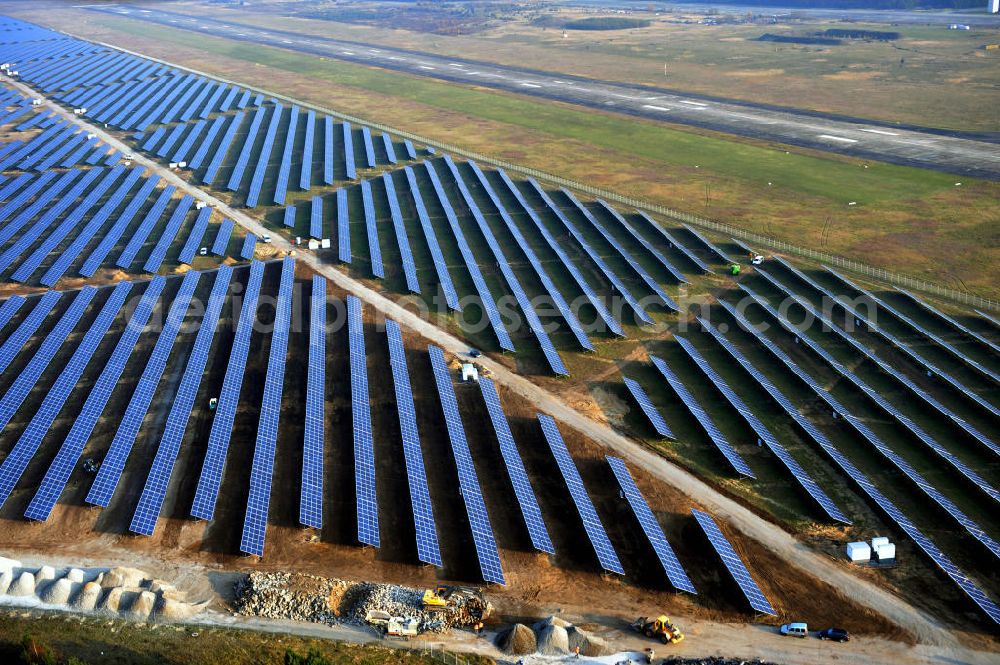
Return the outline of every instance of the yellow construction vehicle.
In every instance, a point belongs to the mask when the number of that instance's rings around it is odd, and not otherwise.
[[[676,644],[684,639],[684,635],[677,627],[673,625],[668,617],[663,614],[658,617],[640,617],[631,624],[631,628],[636,631],[642,633],[647,637],[660,639],[665,644]]]
[[[434,589],[427,589],[424,593],[422,600],[422,608],[426,611],[436,612],[446,610],[449,606],[449,598],[451,594],[449,589],[443,586],[439,586]]]

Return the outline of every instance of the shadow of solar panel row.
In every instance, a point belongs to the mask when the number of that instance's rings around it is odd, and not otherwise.
[[[361,301],[349,294],[346,298],[348,326],[351,395],[354,452],[357,528],[358,542],[376,547],[380,546],[378,511],[375,477],[374,445],[369,398],[367,367]]]
[[[692,513],[702,530],[747,599],[752,609],[775,617],[776,613],[745,565],[721,531],[714,519],[708,514],[697,509],[692,509]]]
[[[528,204],[520,190],[503,170],[498,170],[497,173],[533,224],[536,230],[543,238],[549,247],[555,254],[609,330],[616,335],[625,336],[621,326],[608,310],[602,298],[598,296],[586,279],[574,263],[563,250],[561,245],[549,231],[532,207]]]
[[[391,319],[386,319],[385,324],[389,350],[390,367],[392,374],[411,504],[414,522],[418,560],[439,567],[443,566],[431,503],[417,423],[412,389],[410,381],[402,335],[399,325]]]
[[[420,288],[413,257],[397,195],[391,174],[387,172],[381,176],[390,210],[390,215],[400,252],[401,262],[408,291],[412,293],[420,293]],[[387,141],[387,145],[391,145],[391,141]]]
[[[483,309],[487,316],[501,348],[512,352],[516,350],[501,318],[494,299],[480,270],[474,254],[468,244],[455,213],[435,169],[432,162],[428,161],[423,163],[431,182],[438,200],[444,212],[452,232],[455,241],[458,246],[467,270],[474,284]]]
[[[633,379],[624,376],[623,380],[626,387],[654,429],[660,436],[671,439],[675,439],[674,435],[665,421],[663,417],[653,404],[645,391],[639,383]]]
[[[972,425],[959,416],[918,385],[906,375],[884,361],[860,342],[841,328],[827,315],[813,307],[811,303],[794,294],[765,270],[758,268],[756,272],[787,297],[793,300],[824,325],[824,327],[848,344],[864,357],[874,363],[887,376],[901,384],[913,395],[939,413],[943,415],[983,446],[1000,456],[1000,447]],[[887,402],[878,393],[862,388],[869,397],[884,409]],[[923,436],[914,432],[923,442],[933,447],[937,444],[931,437],[925,440]],[[850,372],[846,367],[837,367],[839,372]],[[893,417],[897,417],[893,412],[889,412]],[[902,423],[909,428],[910,424]]]
[[[364,179],[360,184],[365,222],[371,263],[371,269],[373,276],[384,279],[385,275],[380,246],[373,198],[370,181]]]
[[[807,386],[864,439],[867,441],[895,467],[902,472],[929,498],[938,505],[971,535],[995,556],[1000,557],[1000,545],[944,495],[932,485],[907,462],[882,441],[869,426],[847,409],[810,375],[803,370],[771,341],[753,327],[746,318],[727,302],[720,300],[719,303],[740,323],[741,327],[749,332]]]
[[[777,457],[800,485],[832,520],[846,524],[852,523],[841,510],[777,439],[693,345],[688,339],[676,335],[677,341],[685,352],[695,363],[710,381],[773,454]]]
[[[406,165],[403,169],[406,178],[416,214],[433,260],[439,284],[444,294],[447,305],[452,311],[460,311],[461,309],[457,294],[435,232],[419,189],[413,169]]]
[[[697,400],[689,391],[680,379],[661,358],[651,356],[651,361],[667,381],[673,391],[711,441],[738,474],[752,479],[756,477],[746,462],[735,450],[722,432]]]
[[[299,517],[299,524],[321,529],[323,525],[323,504],[324,434],[325,430],[324,413],[326,398],[326,279],[314,274],[312,281],[309,328],[309,345],[303,443],[303,455]]]
[[[568,190],[564,188],[559,188],[562,193],[579,212],[612,248],[630,267],[633,271],[654,295],[660,300],[660,304],[675,312],[679,311],[679,307],[675,303],[639,263],[597,219],[589,209],[585,206]]]
[[[208,439],[207,448],[198,481],[191,511],[193,517],[208,520],[213,519],[239,399],[242,387],[251,338],[257,318],[257,308],[265,264],[261,262],[253,262],[251,266],[249,279],[244,294],[236,330]]]
[[[155,528],[182,442],[208,361],[208,357],[226,298],[232,276],[232,267],[222,265],[217,272],[210,296],[200,323],[197,335],[176,392],[172,398],[164,429],[129,527],[133,533],[150,536]]]
[[[484,581],[505,585],[505,579],[496,542],[468,445],[451,378],[443,352],[439,347],[429,345],[428,351],[435,381],[457,470],[460,493],[464,502],[482,575]]]
[[[166,282],[165,278],[157,276],[147,284],[142,296],[107,363],[92,386],[81,409],[55,457],[48,468],[25,513],[26,518],[43,521],[47,520],[79,459],[89,438],[102,414],[113,391],[117,385],[140,336],[143,332]]]
[[[1000,493],[976,472],[958,458],[929,434],[916,422],[883,397],[879,392],[855,375],[852,371],[832,357],[823,347],[804,335],[781,314],[748,288],[741,285],[742,289],[784,329],[795,336],[841,376],[861,391],[884,412],[894,419],[917,439],[994,500],[1000,500]],[[813,315],[818,316],[823,325],[832,329],[837,326],[806,303],[799,302]],[[892,367],[885,365],[881,369],[891,374],[897,374]],[[776,282],[772,282],[779,290],[788,295]]]
[[[923,356],[895,336],[877,325],[854,307],[848,298],[838,296],[780,257],[773,257],[774,260],[813,289],[827,298],[832,303],[836,303],[848,314],[854,317],[856,324],[864,327],[870,332],[882,338],[896,350],[903,353],[921,367],[928,377],[936,377],[948,384],[960,395],[965,397],[995,416],[1000,416],[1000,409],[989,402],[949,374],[933,364]],[[854,284],[845,278],[834,273],[847,287],[857,289]],[[951,418],[962,425],[957,416]],[[1000,450],[993,450],[999,454]]]
[[[618,458],[606,456],[607,461],[619,484],[622,493],[626,499],[661,564],[672,586],[676,589],[690,593],[698,594],[666,538],[661,527],[635,483],[624,461]]]
[[[537,417],[543,433],[584,526],[585,531],[593,547],[602,569],[624,575],[624,570],[591,501],[577,469],[568,451],[555,422],[550,416],[538,413]]]
[[[487,408],[508,474],[533,546],[537,550],[555,555],[555,549],[543,520],[540,509],[502,407],[499,395],[492,381],[482,376],[479,380],[480,390]]]
[[[161,379],[200,277],[199,273],[192,271],[185,274],[178,292],[170,306],[166,320],[127,406],[116,433],[85,500],[90,504],[107,507],[119,483],[122,472],[144,418],[150,406]]]
[[[444,160],[457,186],[463,201],[475,221],[493,256],[494,260],[508,287],[513,294],[525,318],[529,328],[535,336],[552,371],[557,375],[568,376],[568,371],[550,339],[534,308],[517,277],[510,266],[509,261],[500,244],[497,240],[450,156],[445,155]]]
[[[577,318],[558,289],[552,281],[542,263],[529,244],[504,206],[481,170],[475,162],[469,161],[468,166],[473,172],[479,184],[487,194],[504,224],[513,237],[545,289],[573,334],[582,348],[593,351],[594,347],[584,332]]]
[[[263,557],[273,476],[274,461],[280,416],[291,314],[294,280],[295,258],[285,257],[282,261],[282,267],[279,289],[275,307],[276,311],[263,390],[263,396],[251,470],[250,485],[246,514],[241,539],[240,552]]]

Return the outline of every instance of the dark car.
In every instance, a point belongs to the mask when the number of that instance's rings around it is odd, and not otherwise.
[[[847,630],[836,628],[828,628],[818,632],[817,636],[822,640],[833,640],[839,642],[846,642],[850,640],[850,636]]]

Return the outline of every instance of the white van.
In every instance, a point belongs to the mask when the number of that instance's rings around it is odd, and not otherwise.
[[[806,623],[789,623],[781,626],[780,631],[782,635],[804,638],[809,635],[808,628]]]

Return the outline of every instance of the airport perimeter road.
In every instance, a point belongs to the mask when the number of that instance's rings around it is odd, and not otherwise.
[[[944,648],[956,648],[957,640],[934,619],[873,583],[856,576],[824,555],[813,552],[788,533],[686,471],[603,424],[593,420],[576,410],[560,397],[487,357],[476,360],[487,369],[495,381],[534,404],[537,409],[554,417],[562,426],[576,430],[633,464],[644,468],[655,477],[684,493],[700,506],[773,551],[775,555],[810,573],[859,603],[872,609],[917,636],[921,643]],[[161,176],[165,182],[206,203],[259,237],[267,233],[271,235],[273,247],[286,252],[294,252],[297,260],[404,327],[455,355],[463,354],[469,349],[466,342],[421,317],[390,298],[324,262],[312,251],[296,248],[283,235],[269,230],[243,210],[235,208],[182,178],[175,172],[135,151],[99,126],[90,124],[50,99],[43,97],[43,107],[72,122],[124,154],[133,154],[134,162]],[[38,92],[20,81],[6,81],[7,85],[19,90],[30,98],[38,96]]]
[[[307,54],[348,61],[442,80],[493,88],[646,118],[887,162],[1000,181],[1000,144],[960,134],[910,128],[691,95],[656,88],[600,81],[415,52],[306,35],[127,5],[97,5],[86,8],[229,39],[266,45]]]

